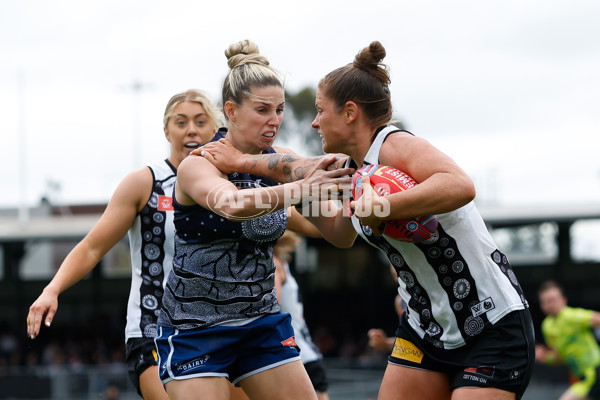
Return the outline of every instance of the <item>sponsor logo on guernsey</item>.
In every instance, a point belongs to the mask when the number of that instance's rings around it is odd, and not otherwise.
[[[463,379],[475,382],[483,383],[483,384],[487,383],[489,379],[493,378],[495,369],[494,367],[470,367],[464,369],[465,374],[463,375]]]
[[[421,364],[424,354],[418,347],[411,342],[400,338],[396,338],[391,356],[401,359]]]
[[[173,211],[174,209],[173,210],[172,198],[168,196],[160,195],[158,197],[158,210],[163,211]]]
[[[177,371],[181,372],[185,372],[199,368],[200,368],[206,365],[207,361],[210,357],[210,353],[201,357],[191,361],[177,365],[176,367]]]
[[[281,342],[283,346],[290,347],[297,347],[294,336],[289,338]]]
[[[489,311],[495,308],[494,302],[493,301],[491,297],[489,297],[485,299],[476,304],[470,307],[473,317],[476,317]]]

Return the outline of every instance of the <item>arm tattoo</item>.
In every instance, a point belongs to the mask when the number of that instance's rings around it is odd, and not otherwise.
[[[276,153],[265,155],[256,155],[244,163],[243,172],[268,176],[278,180],[283,179],[283,182],[291,182],[305,178],[306,176],[321,160],[323,156],[305,158],[292,154],[287,154]],[[333,170],[343,168],[346,157],[339,157],[326,169]]]
[[[289,166],[285,165],[283,168],[284,175],[286,180],[286,182],[291,182],[293,181],[293,177],[291,169]]]
[[[268,156],[267,160],[268,166],[267,166],[269,170],[276,170],[278,164],[282,156],[274,154],[269,156]]]

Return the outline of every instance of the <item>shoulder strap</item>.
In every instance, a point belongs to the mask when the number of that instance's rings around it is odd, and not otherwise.
[[[364,159],[364,164],[379,164],[379,153],[382,145],[389,135],[402,130],[392,125],[389,125],[378,132],[369,149]]]

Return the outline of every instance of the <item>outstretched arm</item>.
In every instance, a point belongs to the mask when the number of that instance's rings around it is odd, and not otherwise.
[[[38,335],[43,319],[46,326],[50,327],[58,307],[58,298],[61,293],[85,277],[99,262],[104,255],[120,240],[124,237],[142,206],[151,194],[152,182],[152,176],[149,168],[143,168],[129,174],[120,184],[115,191],[105,211],[97,223],[81,242],[70,252],[62,263],[56,274],[37,299],[30,307],[27,319],[27,334],[32,340]]]
[[[328,155],[308,158],[289,153],[290,149],[277,148],[278,153],[254,155],[241,153],[226,139],[220,139],[219,141],[211,142],[195,150],[190,154],[203,156],[225,174],[230,174],[234,172],[247,173],[268,177],[282,183],[292,182],[305,178],[311,170],[313,170],[324,157],[330,158],[335,156],[335,161],[328,166],[327,170],[342,169],[348,157],[344,155]]]
[[[247,173],[268,177],[277,181],[288,184],[307,179],[321,168],[328,170],[328,174],[335,172],[338,177],[347,176],[346,184],[350,184],[350,175],[354,173],[354,168],[343,168],[348,156],[330,155],[309,158],[305,158],[291,153],[291,149],[277,148],[278,153],[255,155],[244,154],[235,149],[227,139],[222,139],[216,142],[211,142],[195,150],[190,154],[202,156],[224,174],[230,174],[234,172]],[[349,219],[343,215],[342,210],[337,208],[334,202],[323,201],[312,203],[321,211],[325,210],[328,212],[307,213],[316,216],[308,218],[318,229],[326,240],[337,247],[351,247],[356,237],[356,234]],[[343,190],[342,183],[337,188]],[[181,171],[177,180],[181,180]],[[309,200],[318,200],[316,197]],[[337,182],[342,182],[340,177]]]
[[[183,205],[190,205],[197,204],[230,220],[238,221],[251,219],[309,200],[320,200],[340,197],[337,188],[349,184],[351,178],[346,175],[346,169],[326,171],[329,159],[323,158],[306,178],[298,181],[272,186],[240,190],[233,184],[216,168],[204,158],[191,155],[184,159],[178,170],[178,178],[175,187],[175,191],[178,202]]]
[[[288,210],[288,220],[287,229],[300,234],[304,236],[315,238],[322,238],[323,236],[317,227],[307,219],[300,214],[298,210],[294,207],[290,207]]]

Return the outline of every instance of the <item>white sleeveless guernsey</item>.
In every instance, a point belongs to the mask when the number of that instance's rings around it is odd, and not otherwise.
[[[473,202],[458,209],[438,216],[438,229],[430,239],[419,243],[402,242],[386,236],[375,236],[369,227],[362,226],[357,217],[352,216],[352,223],[359,235],[372,245],[381,249],[387,256],[398,274],[399,294],[408,306],[408,322],[420,337],[439,348],[452,349],[463,346],[467,341],[481,333],[488,324],[494,324],[510,312],[529,308],[526,299],[506,256],[498,250]],[[388,135],[400,129],[389,126],[379,131],[365,158],[363,165],[379,164],[379,152]]]
[[[288,263],[284,263],[286,278],[281,288],[281,292],[279,298],[279,302],[282,312],[288,312],[292,318],[292,325],[295,335],[295,340],[300,350],[301,361],[305,364],[323,358],[318,348],[312,341],[308,327],[304,318],[303,309],[303,305],[297,282],[290,271]]]
[[[153,186],[151,195],[146,205],[136,218],[128,233],[132,268],[132,279],[127,311],[127,320],[125,332],[125,339],[146,337],[153,338],[157,335],[157,314],[161,308],[165,280],[172,268],[172,259],[174,251],[174,233],[172,195],[176,179],[176,169],[165,159],[162,163],[154,164],[148,167],[153,174]]]

